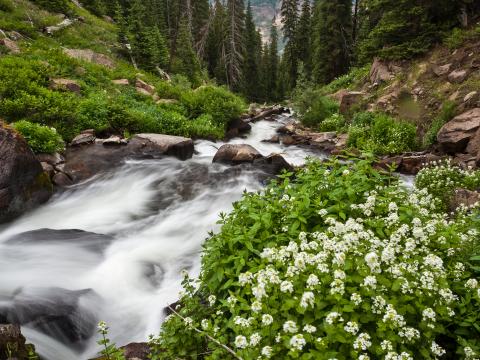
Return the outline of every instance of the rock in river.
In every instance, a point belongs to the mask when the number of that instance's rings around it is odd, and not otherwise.
[[[223,144],[219,149],[213,158],[213,162],[217,162],[233,164],[251,163],[255,160],[263,157],[257,150],[250,145],[246,144]]]
[[[42,166],[35,156],[23,137],[7,125],[0,121],[0,223],[10,220],[15,217],[39,204],[46,202],[50,197],[52,193],[52,186],[48,176],[43,170]]]

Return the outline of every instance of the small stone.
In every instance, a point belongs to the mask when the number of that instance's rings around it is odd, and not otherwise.
[[[130,84],[128,79],[115,79],[117,80],[112,80],[112,83],[116,85],[128,86]]]
[[[461,83],[467,78],[468,74],[469,73],[465,70],[455,70],[448,75],[448,78],[449,82],[454,83]]]

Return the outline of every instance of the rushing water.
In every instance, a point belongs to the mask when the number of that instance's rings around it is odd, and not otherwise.
[[[157,333],[164,317],[163,308],[178,299],[178,293],[181,288],[181,270],[186,269],[193,275],[198,275],[201,247],[209,231],[218,229],[216,223],[220,211],[228,211],[244,190],[255,191],[263,186],[259,176],[260,170],[249,167],[233,167],[212,163],[212,158],[221,143],[199,141],[195,144],[196,154],[191,160],[183,162],[170,157],[159,160],[128,161],[114,171],[106,173],[55,196],[45,205],[0,229],[0,308],[10,308],[15,317],[30,319],[21,329],[28,340],[35,344],[42,357],[48,360],[84,360],[94,356],[98,349],[93,327],[99,320],[105,320],[110,327],[110,338],[119,345],[135,341],[144,341],[149,334]],[[274,136],[277,127],[288,120],[288,116],[279,116],[276,121],[262,121],[254,124],[250,136],[234,139],[230,143],[248,143],[265,155],[273,152],[280,153],[292,164],[301,164],[306,156],[315,154],[304,148],[261,142]],[[45,318],[54,319],[46,329],[40,325]],[[62,328],[66,318],[69,329]]]

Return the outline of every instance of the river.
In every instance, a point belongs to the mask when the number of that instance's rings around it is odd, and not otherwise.
[[[98,175],[93,179],[57,194],[45,205],[0,228],[0,314],[6,311],[23,323],[22,331],[29,341],[34,343],[39,354],[46,360],[84,360],[95,356],[99,349],[94,327],[99,320],[105,320],[110,328],[109,337],[120,346],[135,341],[145,341],[148,335],[158,333],[164,316],[163,309],[178,299],[178,294],[181,289],[181,271],[185,269],[194,277],[199,273],[201,247],[209,232],[218,230],[216,223],[220,213],[231,210],[232,203],[240,199],[244,191],[256,191],[264,186],[264,177],[253,167],[234,167],[212,163],[213,156],[222,143],[201,140],[195,143],[196,154],[190,160],[182,161],[172,158],[126,162],[114,171]],[[244,138],[233,139],[229,142],[250,144],[263,154],[281,153],[288,162],[294,165],[301,165],[307,156],[323,156],[305,148],[262,142],[275,134],[277,128],[290,119],[288,115],[279,115],[272,121],[262,121],[252,124],[252,131]]]

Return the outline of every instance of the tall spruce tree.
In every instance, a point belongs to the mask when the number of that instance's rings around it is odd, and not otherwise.
[[[228,21],[225,7],[220,0],[215,0],[215,1],[210,10],[211,24],[208,34],[205,57],[209,74],[216,79],[219,84],[227,84],[225,57],[225,52],[227,40],[227,29]]]
[[[352,23],[352,0],[318,0],[315,7],[314,22],[314,54],[313,73],[315,81],[323,84],[331,81],[338,76],[347,72],[350,64],[352,49],[351,29]]]
[[[253,19],[252,11],[250,1],[248,3],[245,20],[245,34],[244,39],[245,43],[244,50],[244,57],[242,73],[243,77],[243,92],[248,99],[254,101],[259,101],[261,96],[261,90],[259,86],[260,68],[259,70],[261,54],[261,41],[258,37],[257,31]]]
[[[244,19],[245,17],[244,0],[227,0],[227,16],[228,20],[227,39],[225,49],[225,60],[227,83],[232,90],[239,90],[242,75],[242,71],[244,48]]]
[[[298,61],[297,54],[297,41],[298,7],[298,0],[282,0],[281,11],[283,27],[283,34],[286,41],[283,58],[284,65],[287,72],[287,80],[286,87],[292,90],[295,86],[297,74]]]
[[[194,86],[200,85],[201,79],[201,66],[193,45],[193,38],[189,28],[188,20],[185,18],[180,21],[178,36],[175,49],[175,54],[172,60],[171,70],[175,73],[184,75],[191,81]]]
[[[275,24],[275,19],[274,19],[271,27],[270,34],[270,41],[269,48],[267,53],[268,55],[265,86],[266,88],[266,96],[268,100],[274,101],[279,100],[278,81],[279,70],[278,39],[278,33],[277,28]]]
[[[297,29],[297,48],[298,58],[303,64],[303,69],[307,78],[310,78],[312,73],[312,41],[311,37],[312,31],[312,27],[311,0],[304,0],[302,6],[302,10]]]

